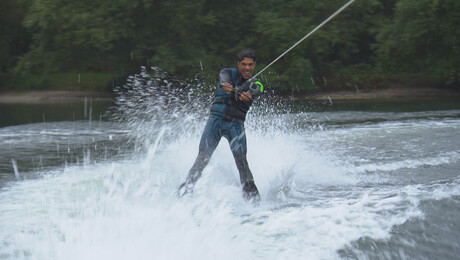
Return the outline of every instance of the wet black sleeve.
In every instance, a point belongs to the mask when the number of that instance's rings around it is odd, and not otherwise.
[[[232,71],[230,68],[225,68],[221,70],[219,76],[219,84],[222,85],[222,83],[231,83],[231,79]]]

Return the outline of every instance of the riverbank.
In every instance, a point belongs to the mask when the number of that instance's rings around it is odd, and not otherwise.
[[[401,87],[397,88],[378,89],[368,90],[344,91],[315,92],[298,95],[293,94],[288,98],[317,102],[342,102],[363,100],[370,101],[392,101],[415,100],[460,100],[460,91],[456,91],[448,89],[426,88],[410,88]],[[99,100],[104,101],[108,101],[113,99],[113,94],[109,92],[74,91],[59,90],[57,91],[37,91],[15,92],[0,92],[0,104],[34,104],[57,103],[75,102],[86,98],[90,98],[95,101]]]
[[[429,88],[425,87],[421,88],[415,88],[399,87],[397,88],[377,89],[367,90],[343,91],[317,92],[315,93],[305,94],[300,97],[294,97],[297,99],[312,101],[334,102],[335,101],[342,102],[363,100],[370,101],[399,101],[422,100],[460,100],[460,91],[455,91],[451,89],[447,89]]]
[[[14,92],[0,92],[0,104],[37,104],[56,103],[60,103],[77,102],[85,99],[86,98],[90,98],[95,101],[109,101],[113,99],[112,93],[108,92],[77,91],[59,90],[55,91],[36,91]]]

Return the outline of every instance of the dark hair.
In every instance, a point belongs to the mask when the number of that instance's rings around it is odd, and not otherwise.
[[[254,62],[256,62],[256,57],[254,53],[251,49],[243,49],[245,50],[240,51],[238,55],[238,61],[242,61],[244,58],[248,58],[253,59]]]

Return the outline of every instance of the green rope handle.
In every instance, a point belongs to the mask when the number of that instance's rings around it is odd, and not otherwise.
[[[254,82],[254,83],[259,85],[260,87],[260,92],[263,93],[264,89],[263,84],[259,81],[258,81]]]

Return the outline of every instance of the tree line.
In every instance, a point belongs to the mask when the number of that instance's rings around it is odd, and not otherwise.
[[[344,4],[346,0],[255,0],[251,1],[235,0],[214,1],[210,0],[78,0],[0,0],[0,89],[19,87],[38,75],[68,75],[78,73],[104,74],[109,76],[103,80],[108,88],[131,73],[137,72],[141,66],[157,66],[180,78],[191,78],[199,74],[211,80],[216,79],[220,68],[235,65],[238,51],[247,47],[256,51],[258,70],[265,66]],[[319,89],[342,89],[358,87],[366,88],[396,85],[450,87],[458,88],[460,80],[460,30],[456,29],[460,21],[460,0],[358,0],[346,10],[263,73],[263,79],[271,86],[281,91],[299,91]],[[29,82],[31,89],[40,82]]]

